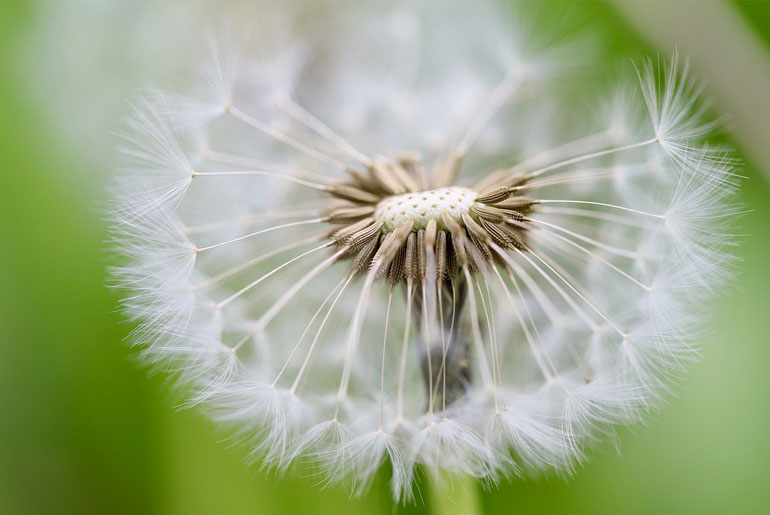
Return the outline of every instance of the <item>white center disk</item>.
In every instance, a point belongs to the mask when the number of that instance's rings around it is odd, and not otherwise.
[[[441,217],[443,212],[447,212],[455,221],[462,224],[461,214],[467,214],[474,203],[478,193],[470,189],[462,187],[447,187],[442,188],[393,196],[384,199],[377,204],[374,216],[375,220],[384,222],[384,229],[390,232],[409,220],[413,220],[415,229],[425,228],[430,220],[436,220],[441,226]]]

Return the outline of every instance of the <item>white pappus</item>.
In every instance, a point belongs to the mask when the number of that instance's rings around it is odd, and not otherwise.
[[[384,462],[391,462],[393,497],[410,498],[415,466],[496,481],[501,475],[571,471],[589,445],[617,425],[638,422],[658,403],[699,347],[709,300],[732,271],[733,223],[740,211],[730,200],[737,186],[729,153],[704,141],[717,125],[707,120],[698,85],[678,59],[644,62],[636,68],[639,80],[589,104],[579,86],[590,82],[591,46],[583,39],[548,38],[531,13],[469,3],[424,1],[419,6],[358,3],[355,8],[295,17],[285,13],[255,19],[254,38],[199,35],[198,61],[178,89],[146,91],[127,120],[122,154],[126,160],[113,194],[113,238],[121,260],[113,277],[127,292],[124,309],[138,324],[133,336],[147,359],[177,378],[191,405],[199,405],[248,444],[253,459],[275,468],[310,459],[330,483],[347,479],[361,492]]]

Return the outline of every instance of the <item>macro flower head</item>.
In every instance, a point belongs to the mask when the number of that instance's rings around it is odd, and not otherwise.
[[[113,275],[126,290],[125,311],[139,323],[134,336],[146,359],[177,377],[190,405],[199,405],[243,441],[256,461],[278,469],[306,459],[330,482],[349,480],[361,491],[385,462],[390,462],[393,496],[409,499],[416,466],[495,481],[510,474],[569,473],[584,457],[586,448],[621,424],[637,423],[662,400],[697,349],[708,317],[708,301],[731,274],[735,180],[730,154],[705,140],[719,125],[708,119],[700,88],[678,57],[642,61],[611,91],[588,96],[595,44],[579,34],[566,40],[546,33],[526,5],[512,11],[490,5],[430,1],[385,7],[365,2],[336,14],[261,13],[252,37],[243,39],[231,23],[227,30],[199,31],[194,63],[178,88],[146,91],[126,120],[123,169],[114,187],[113,236],[124,262]]]

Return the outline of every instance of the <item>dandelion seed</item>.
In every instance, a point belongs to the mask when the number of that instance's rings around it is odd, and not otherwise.
[[[384,461],[391,462],[393,496],[410,498],[414,467],[467,474],[493,482],[500,476],[543,470],[571,471],[589,445],[614,425],[636,422],[660,400],[699,345],[705,303],[730,274],[733,221],[740,212],[729,203],[736,186],[733,158],[703,141],[715,125],[705,120],[699,88],[677,62],[639,65],[640,92],[622,91],[592,111],[604,118],[582,117],[568,132],[533,130],[549,116],[556,128],[563,100],[553,78],[575,73],[573,51],[585,61],[588,50],[576,41],[534,50],[526,33],[508,29],[510,17],[458,3],[449,9],[426,2],[425,12],[404,7],[392,16],[365,5],[328,23],[346,26],[334,36],[264,51],[221,55],[233,44],[212,44],[196,94],[154,93],[138,103],[127,124],[125,171],[115,187],[114,238],[127,263],[114,271],[118,283],[129,291],[125,310],[140,323],[135,335],[149,360],[175,372],[190,398],[224,423],[234,423],[254,458],[277,468],[305,458],[317,463],[328,483],[348,478],[359,493]],[[276,80],[259,75],[277,69]]]

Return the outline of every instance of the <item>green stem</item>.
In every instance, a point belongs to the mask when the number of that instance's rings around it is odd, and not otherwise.
[[[481,515],[481,508],[477,479],[467,475],[454,475],[443,472],[437,475],[429,472],[427,475],[428,493],[427,499],[433,515]]]

